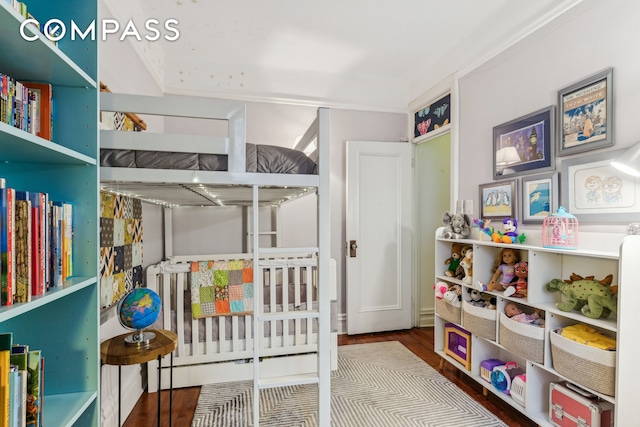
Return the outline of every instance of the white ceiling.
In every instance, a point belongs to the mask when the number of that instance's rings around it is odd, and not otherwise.
[[[574,6],[582,0],[318,0],[137,0],[102,0],[118,22],[125,23],[131,18],[142,31],[141,21],[153,17],[161,22],[173,18],[178,20],[179,37],[177,41],[133,42],[165,93],[188,94],[249,100],[287,101],[308,104],[382,111],[405,111],[412,100],[455,73],[464,73]]]

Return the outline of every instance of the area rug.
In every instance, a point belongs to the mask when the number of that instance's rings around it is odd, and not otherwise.
[[[390,427],[411,426],[452,427],[507,427],[497,417],[397,341],[340,346],[338,350],[338,369],[331,374],[331,419],[333,427]],[[207,385],[202,387],[192,427],[232,427],[253,425],[253,381]],[[317,426],[317,385],[303,385],[261,390],[260,395],[260,426],[269,427]]]

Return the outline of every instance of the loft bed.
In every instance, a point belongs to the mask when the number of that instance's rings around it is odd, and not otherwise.
[[[330,224],[329,109],[319,108],[315,119],[289,157],[299,159],[298,167],[252,168],[253,163],[261,165],[260,152],[277,151],[276,159],[265,162],[273,166],[284,151],[247,145],[245,134],[246,112],[244,104],[231,101],[179,96],[149,97],[101,92],[101,111],[124,111],[139,114],[219,120],[227,122],[227,134],[221,137],[143,132],[100,131],[101,151],[100,184],[103,191],[122,194],[165,207],[164,236],[171,236],[171,208],[179,206],[250,206],[251,230],[258,230],[259,206],[275,206],[309,194],[317,194],[318,224],[317,248],[259,248],[259,233],[252,233],[248,252],[233,259],[251,259],[254,266],[255,311],[268,310],[271,317],[276,316],[279,320],[260,321],[257,316],[248,316],[253,322],[249,329],[247,319],[239,315],[219,316],[215,321],[190,318],[185,301],[186,283],[184,265],[215,256],[197,254],[171,258],[171,243],[165,242],[165,262],[148,268],[146,285],[161,292],[163,300],[162,327],[174,329],[179,336],[177,365],[184,369],[179,386],[202,385],[205,377],[207,382],[245,379],[248,371],[254,379],[254,396],[264,380],[263,363],[268,372],[276,361],[280,383],[289,385],[310,383],[309,375],[317,377],[321,425],[328,425],[323,418],[330,413],[330,370],[337,367],[337,332],[331,328],[331,300],[336,300],[335,269],[330,267]],[[265,272],[286,277],[297,277],[298,258],[306,259],[307,280],[282,281],[268,304],[263,305],[261,299],[277,287],[265,288],[275,280],[265,280]],[[307,303],[317,314],[300,311],[299,297],[314,295]],[[151,167],[136,161],[141,157],[160,159]],[[225,166],[221,171],[199,166],[207,161]],[[137,165],[109,161],[133,156],[131,149]],[[172,156],[183,160],[172,166],[165,159]],[[306,316],[310,316],[314,323],[302,329],[300,321],[307,322]],[[158,389],[150,375],[149,391]],[[238,366],[249,361],[243,369],[227,369],[232,365]],[[220,375],[199,375],[206,370]],[[158,367],[155,361],[150,363],[149,370]],[[169,375],[168,369],[162,371],[163,378]],[[232,331],[232,339],[227,339],[228,331]],[[285,295],[295,295],[294,301]],[[220,255],[226,263],[228,256]]]
[[[169,206],[195,206],[248,205],[252,203],[252,185],[259,185],[263,190],[259,195],[259,205],[275,205],[300,197],[319,186],[319,150],[318,135],[322,113],[328,120],[328,109],[319,109],[317,118],[293,149],[247,143],[245,135],[246,112],[244,103],[224,100],[177,96],[154,97],[100,92],[101,111],[126,111],[136,114],[222,121],[228,122],[227,136],[218,136],[101,130],[100,180],[102,190],[131,195],[148,202]]]

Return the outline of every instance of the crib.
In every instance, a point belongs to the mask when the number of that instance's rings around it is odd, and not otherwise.
[[[178,335],[178,342],[173,361],[173,386],[178,388],[233,381],[253,379],[253,339],[251,314],[243,314],[196,319],[192,316],[189,273],[192,262],[211,260],[249,260],[253,258],[253,254],[222,254],[224,255],[182,256],[148,267],[146,273],[147,287],[157,292],[163,301],[162,313],[154,328],[170,329]],[[262,280],[255,288],[255,295],[259,296],[265,313],[304,310],[310,307],[317,310],[317,257],[279,253],[277,258],[260,259],[258,276]],[[317,321],[313,319],[293,319],[295,320],[266,322],[259,332],[262,358],[260,370],[265,377],[303,374],[317,371]],[[337,333],[335,323],[336,285],[335,262],[332,258],[330,265],[330,289],[332,305],[331,359],[331,370],[337,369]],[[157,375],[149,375],[149,393],[158,390]],[[162,369],[162,388],[169,388],[169,369]],[[149,362],[150,373],[157,369],[157,361]],[[162,366],[168,368],[169,359],[162,361]]]

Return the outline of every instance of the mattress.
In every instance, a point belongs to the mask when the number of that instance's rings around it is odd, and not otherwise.
[[[165,152],[138,150],[100,149],[100,167],[109,167],[139,168],[160,169],[220,171],[228,171],[228,155],[190,153]],[[259,145],[246,143],[246,172],[294,174],[317,174],[317,164],[301,151],[283,147],[267,145]]]

